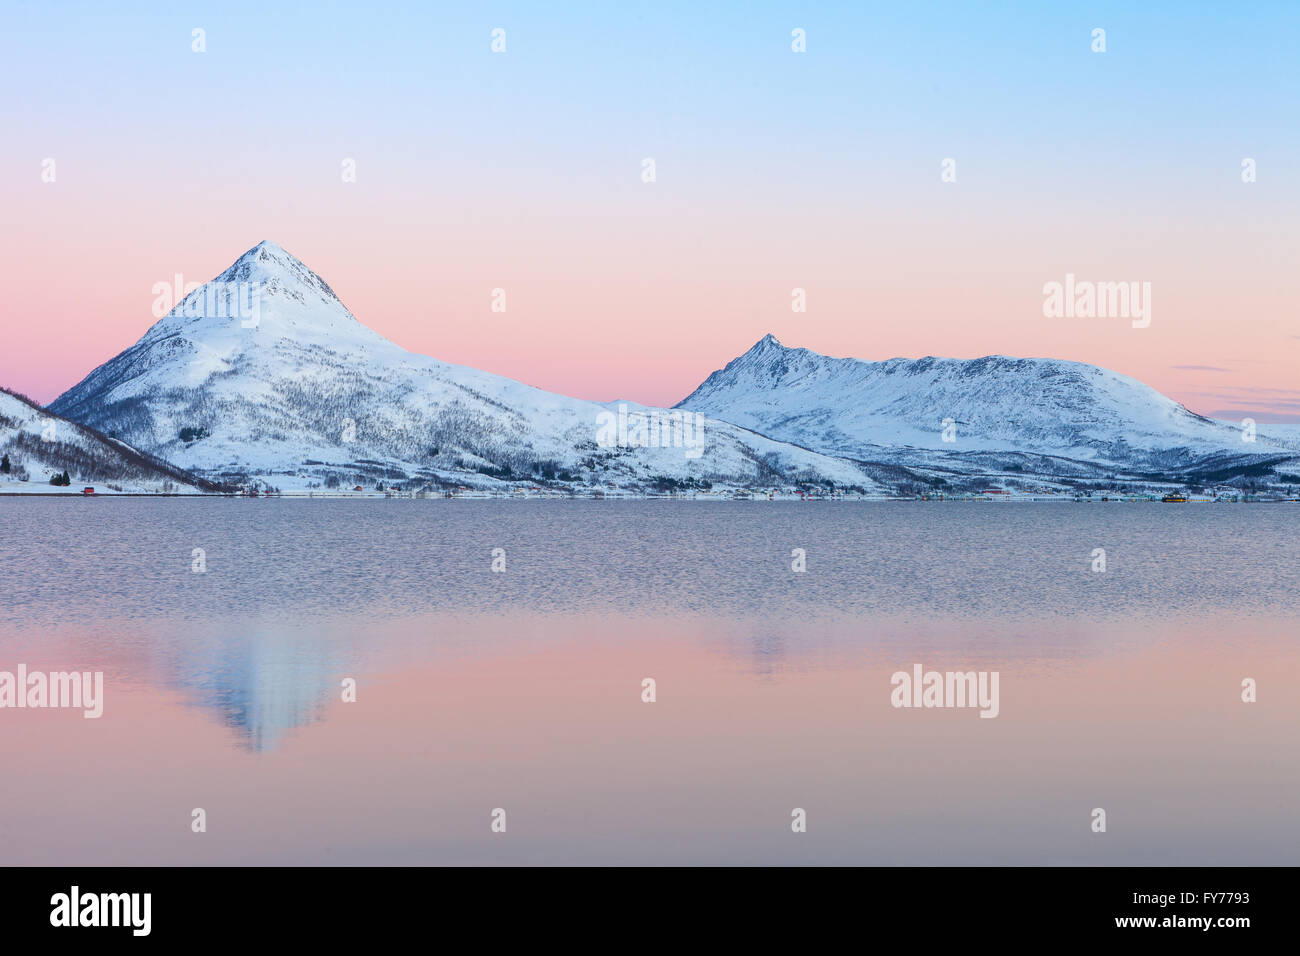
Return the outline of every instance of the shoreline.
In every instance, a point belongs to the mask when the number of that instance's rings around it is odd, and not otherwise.
[[[0,498],[60,498],[71,499],[128,498],[206,500],[216,499],[367,500],[419,500],[440,501],[463,500],[490,501],[657,501],[805,503],[898,503],[902,502],[949,503],[972,503],[1141,504],[1300,504],[1300,497],[1284,498],[1228,498],[1190,497],[1185,502],[1164,502],[1156,496],[1100,497],[1076,497],[1064,495],[1008,495],[963,497],[823,496],[802,498],[798,496],[734,495],[504,494],[483,493],[475,494],[361,493],[339,494],[296,492],[252,495],[224,493],[99,492],[88,494],[77,492],[0,492]]]

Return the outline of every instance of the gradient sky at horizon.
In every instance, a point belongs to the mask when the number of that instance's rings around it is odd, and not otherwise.
[[[1088,361],[1136,377],[1206,415],[1300,422],[1300,318],[1293,293],[1300,229],[1300,4],[1122,3],[852,3],[388,4],[358,11],[337,3],[2,3],[0,7],[0,224],[0,383],[47,402],[140,337],[151,324],[155,282],[209,280],[260,239],[273,239],[322,275],[361,321],[408,349],[582,398],[672,404],[769,331],[786,344],[852,357],[1023,355]],[[1134,330],[1127,319],[1044,318],[1042,285],[1070,273],[1082,280],[1151,282],[1151,327]],[[793,28],[807,30],[807,53],[790,52]],[[794,287],[807,289],[807,313],[790,311]],[[956,159],[957,182],[940,182],[941,160]],[[508,312],[490,311],[492,289],[506,289]],[[489,50],[494,27],[506,29],[506,53]],[[1242,158],[1256,160],[1258,181],[1242,183]],[[1106,29],[1107,52],[1091,52],[1093,28]],[[642,158],[655,159],[657,182],[641,182]],[[206,30],[206,53],[191,52],[193,28]],[[356,160],[356,183],[342,182],[343,159]],[[43,159],[55,159],[56,182],[41,182]]]

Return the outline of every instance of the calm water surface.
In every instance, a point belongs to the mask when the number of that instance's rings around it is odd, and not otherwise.
[[[1289,505],[302,500],[0,499],[0,670],[103,670],[104,717],[85,721],[78,710],[0,710],[0,862],[13,864],[876,863],[1300,864],[1300,588],[1300,507]],[[981,720],[972,709],[893,709],[889,676],[918,663],[935,670],[998,670],[1000,716]],[[1258,681],[1258,703],[1241,702],[1242,679]],[[193,807],[207,811],[207,833],[190,832]],[[1090,832],[1094,807],[1106,808],[1107,833]],[[790,832],[794,807],[807,811],[807,833]],[[657,702],[641,702],[641,681],[656,680]],[[496,807],[507,811],[507,833],[489,829]],[[357,680],[356,703],[341,700],[343,679]],[[806,551],[807,572],[791,572],[794,548]],[[1107,571],[1092,572],[1095,548],[1106,549]],[[493,573],[493,548],[504,548],[506,572]],[[194,549],[203,549],[207,572],[193,574]]]

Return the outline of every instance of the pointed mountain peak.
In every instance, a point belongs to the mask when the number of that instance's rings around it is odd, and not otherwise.
[[[773,360],[778,360],[782,357],[799,350],[786,348],[773,334],[768,333],[755,343],[749,350],[732,360],[731,365],[749,365],[755,362],[767,362]]]
[[[273,241],[262,240],[238,257],[226,272],[237,269],[269,271],[274,269],[283,270],[301,269],[310,272],[304,263]]]
[[[264,240],[249,249],[212,280],[191,290],[151,327],[141,342],[154,342],[177,334],[203,339],[208,346],[234,329],[245,345],[266,336],[350,342],[359,347],[362,340],[392,344],[358,322],[326,282],[299,259],[271,240]]]
[[[723,368],[713,372],[697,389],[674,407],[687,407],[691,403],[719,389],[733,385],[740,379],[752,380],[775,381],[816,356],[804,349],[786,348],[773,334],[767,333],[746,352],[729,361]]]
[[[262,240],[244,253],[213,282],[254,283],[259,285],[262,293],[268,295],[286,295],[300,302],[308,301],[309,296],[340,304],[337,296],[325,281],[299,259],[271,240]]]
[[[820,358],[816,353],[809,353],[807,349],[784,346],[773,334],[767,333],[746,352],[730,362],[727,368],[736,367],[754,368],[758,367],[767,368],[777,366],[784,367],[793,362],[797,363],[809,357]]]

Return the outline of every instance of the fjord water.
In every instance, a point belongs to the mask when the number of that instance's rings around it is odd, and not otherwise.
[[[206,499],[0,499],[0,669],[104,671],[104,715],[96,721],[72,710],[0,709],[0,860],[9,864],[528,864],[532,863],[903,864],[1294,864],[1300,861],[1300,601],[1300,508],[1293,505]],[[891,707],[891,674],[915,666],[1000,673],[1000,713]],[[807,811],[807,833],[791,832],[793,808]],[[1241,701],[1244,678],[1258,682],[1258,702]],[[192,809],[206,811],[207,832],[191,832]],[[1093,808],[1106,809],[1106,833],[1092,832]],[[656,702],[642,702],[642,679],[656,680]],[[494,809],[506,810],[506,833],[491,831]],[[356,702],[342,701],[344,679],[357,680]],[[806,572],[790,570],[795,548],[806,551]],[[504,549],[505,572],[492,571],[494,548]],[[1106,549],[1106,571],[1093,572],[1096,548]]]

